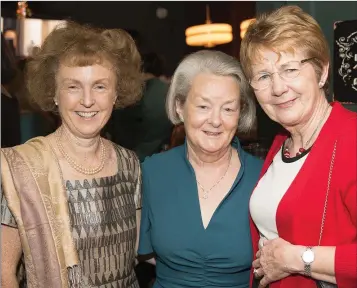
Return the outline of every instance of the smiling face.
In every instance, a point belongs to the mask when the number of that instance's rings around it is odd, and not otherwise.
[[[116,97],[116,91],[115,89],[116,81],[114,72],[110,69],[108,69],[109,65],[96,65],[81,67],[69,67],[64,65],[60,65],[58,71],[56,79],[57,89],[57,96],[58,108],[63,122],[76,137],[81,138],[89,139],[98,135],[107,122],[111,115]]]
[[[218,153],[229,146],[234,135],[237,129],[240,109],[240,93],[238,83],[233,77],[227,76],[217,76],[212,74],[200,73],[194,79],[190,91],[184,104],[177,103],[177,112],[183,120],[189,145],[194,149],[207,154]]]
[[[301,53],[290,54],[288,53],[280,53],[280,59],[278,54],[269,50],[262,50],[259,57],[260,61],[252,65],[253,76],[261,74],[264,78],[267,73],[274,73],[271,77],[272,81],[267,88],[260,90],[253,90],[261,107],[272,120],[277,122],[286,128],[294,127],[308,122],[321,101],[325,100],[325,95],[322,89],[320,89],[319,83],[325,83],[328,75],[328,64],[323,68],[321,79],[318,79],[314,68],[310,61],[306,61],[301,67],[300,73],[296,78],[286,81],[281,78],[277,72],[294,66],[288,64],[293,61],[299,62],[307,58]]]

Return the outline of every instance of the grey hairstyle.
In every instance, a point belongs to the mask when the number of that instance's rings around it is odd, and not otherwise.
[[[175,125],[182,122],[177,114],[176,107],[177,104],[183,105],[185,102],[191,88],[192,82],[196,75],[203,73],[210,73],[219,76],[230,76],[238,81],[240,92],[240,116],[238,124],[238,131],[244,133],[248,132],[253,127],[256,114],[256,107],[252,91],[237,59],[222,52],[211,50],[202,50],[186,56],[175,70],[167,96],[166,103],[166,111],[171,122]]]

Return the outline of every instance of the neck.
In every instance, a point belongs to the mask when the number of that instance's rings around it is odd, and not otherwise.
[[[227,165],[227,163],[230,159],[230,154],[232,153],[231,149],[232,149],[230,145],[224,149],[216,153],[209,154],[202,151],[203,150],[197,151],[199,150],[195,149],[187,142],[187,148],[188,158],[191,163],[195,166],[202,167],[210,167],[215,168],[222,165]]]
[[[72,133],[70,131],[66,126],[65,124],[62,124],[59,129],[58,129],[60,133],[60,137],[59,140],[63,143],[61,144],[67,146],[70,151],[75,154],[78,158],[82,158],[82,157],[86,158],[91,156],[95,156],[96,154],[100,152],[100,135],[98,135],[92,138],[87,139],[83,138],[80,138],[76,136]]]
[[[309,120],[301,125],[294,127],[291,129],[287,129],[291,134],[292,145],[291,146],[291,150],[295,152],[299,151],[299,147],[300,148],[308,149],[314,142],[318,136],[321,129],[328,118],[331,110],[331,107],[325,98],[318,107],[313,113]]]

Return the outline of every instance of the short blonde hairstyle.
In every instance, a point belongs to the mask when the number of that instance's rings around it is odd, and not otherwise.
[[[56,77],[58,68],[61,63],[73,67],[109,63],[116,77],[116,90],[117,100],[114,108],[119,108],[126,107],[140,100],[143,85],[143,81],[141,71],[141,58],[134,41],[130,35],[125,31],[120,29],[111,29],[107,30],[90,27],[86,25],[81,25],[73,22],[69,22],[65,25],[56,27],[48,36],[45,40],[42,46],[33,56],[29,61],[26,68],[26,78],[27,86],[30,96],[40,107],[43,111],[56,111],[56,107],[53,100],[56,94],[57,89],[56,84]]]
[[[175,71],[172,80],[167,96],[166,105],[166,111],[171,122],[175,125],[181,123],[179,116],[177,113],[176,108],[177,103],[184,104],[191,88],[193,79],[200,73],[210,73],[219,76],[230,76],[237,80],[240,91],[240,116],[238,126],[238,131],[244,133],[248,132],[253,127],[256,114],[256,108],[255,103],[250,86],[242,70],[239,62],[233,57],[219,51],[209,50],[201,50],[185,57],[181,62]]]
[[[278,53],[285,52],[292,53],[301,52],[305,54],[307,58],[315,58],[311,63],[314,67],[318,81],[322,74],[323,66],[329,63],[330,56],[328,43],[320,27],[315,19],[297,6],[284,6],[269,13],[260,15],[248,28],[246,33],[241,43],[240,54],[240,60],[243,69],[248,79],[252,79],[252,64],[260,60],[258,57],[262,49],[266,48]],[[323,87],[326,93],[328,93],[328,78]]]

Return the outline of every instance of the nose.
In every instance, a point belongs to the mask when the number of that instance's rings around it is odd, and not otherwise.
[[[271,78],[272,84],[272,91],[274,96],[278,96],[278,97],[282,95],[286,92],[287,92],[288,88],[286,84],[283,79],[282,79],[278,73],[274,73],[273,75],[272,73],[272,80]]]
[[[216,109],[212,110],[212,111],[210,115],[209,122],[212,126],[216,128],[220,126],[221,124],[221,116],[220,109]]]
[[[92,93],[91,89],[84,89],[83,94],[83,96],[80,103],[87,108],[89,108],[95,104],[95,100],[92,94]]]

